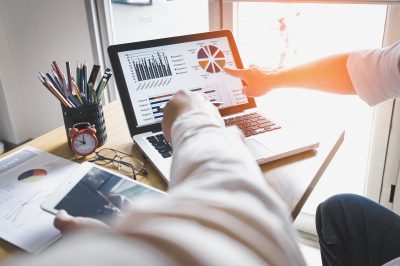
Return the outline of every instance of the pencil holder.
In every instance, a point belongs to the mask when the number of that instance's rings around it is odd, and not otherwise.
[[[107,141],[107,136],[104,116],[101,103],[100,101],[96,103],[75,108],[68,108],[61,104],[66,134],[68,141],[69,147],[70,145],[69,129],[73,127],[75,124],[80,123],[87,122],[91,124],[91,125],[95,125],[96,132],[96,136],[98,141],[98,147],[102,146]]]

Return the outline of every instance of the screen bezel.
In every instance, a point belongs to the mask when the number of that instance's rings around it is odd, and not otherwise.
[[[210,39],[222,37],[227,37],[237,69],[243,69],[243,65],[232,33],[230,30],[221,30],[219,31],[215,31],[181,36],[166,38],[145,41],[139,42],[114,45],[109,46],[107,49],[113,70],[117,87],[120,97],[124,112],[131,136],[148,132],[158,132],[162,130],[160,122],[154,124],[139,126],[138,125],[126,83],[118,53],[128,51],[174,44]],[[233,114],[252,108],[257,107],[254,98],[247,97],[248,103],[220,109],[218,110],[222,116]]]

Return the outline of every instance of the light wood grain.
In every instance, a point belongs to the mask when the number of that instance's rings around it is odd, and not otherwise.
[[[316,150],[309,151],[273,162],[262,165],[261,168],[266,180],[277,193],[286,203],[291,211],[293,218],[297,216],[309,196],[323,173],[343,141],[344,137],[343,129],[321,136],[320,147]],[[108,139],[106,143],[103,147],[109,147],[132,155],[143,160],[143,157],[133,142],[129,132],[123,111],[120,102],[114,102],[105,106],[104,110]],[[70,160],[74,160],[74,155],[68,146],[64,125],[60,127],[29,142],[22,146],[17,148],[1,156],[5,156],[27,145],[35,147],[53,154]],[[145,177],[139,176],[138,180],[144,183],[165,191],[168,187],[166,183],[149,164],[145,162],[145,166],[149,174]],[[0,259],[18,250],[16,247],[4,241],[0,241]],[[81,158],[78,162],[82,162],[91,158]]]

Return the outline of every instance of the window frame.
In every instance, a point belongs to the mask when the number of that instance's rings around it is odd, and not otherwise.
[[[400,104],[399,100],[389,100],[374,107],[368,156],[367,168],[364,191],[365,196],[391,209],[395,206],[394,210],[400,212],[400,151],[395,148],[400,146]],[[216,15],[219,14],[219,18],[210,19],[210,26],[212,30],[223,28],[233,28],[233,4],[240,2],[257,2],[308,3],[363,4],[381,4],[388,5],[387,15],[386,16],[384,37],[382,47],[392,44],[396,40],[400,40],[400,30],[395,26],[400,24],[400,0],[392,1],[323,1],[325,0],[315,1],[311,0],[295,1],[281,1],[277,0],[273,1],[259,0],[209,0],[210,7],[210,14]],[[315,223],[315,218],[307,214],[300,213],[295,222],[294,226],[302,232],[302,234],[312,238],[316,236]],[[394,204],[388,202],[391,186],[393,184],[399,183],[396,189]]]
[[[107,47],[112,44],[114,44],[114,28],[111,9],[111,0],[85,0],[86,7],[89,24],[91,35],[92,46],[94,58],[97,59],[101,67],[104,69],[112,65],[107,54]],[[103,104],[111,102],[119,98],[116,88],[115,81],[107,83],[108,90],[105,91],[104,95]]]

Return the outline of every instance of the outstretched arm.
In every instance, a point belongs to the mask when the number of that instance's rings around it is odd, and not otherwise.
[[[225,68],[226,73],[242,78],[247,84],[245,88],[247,95],[253,97],[260,96],[275,88],[290,87],[299,87],[317,90],[326,92],[344,94],[355,94],[354,88],[349,76],[346,65],[349,54],[341,54],[327,57],[288,69],[283,69],[271,72],[266,72],[257,67],[252,66],[248,69],[235,69]]]
[[[249,85],[244,88],[247,95],[251,97],[260,96],[275,88],[288,87],[299,87],[340,94],[356,94],[367,103],[372,106],[389,99],[400,97],[400,40],[389,47],[359,51],[349,53],[330,56],[295,67],[271,72],[266,72],[256,67],[251,67],[248,69],[224,69],[227,73],[241,78]]]

